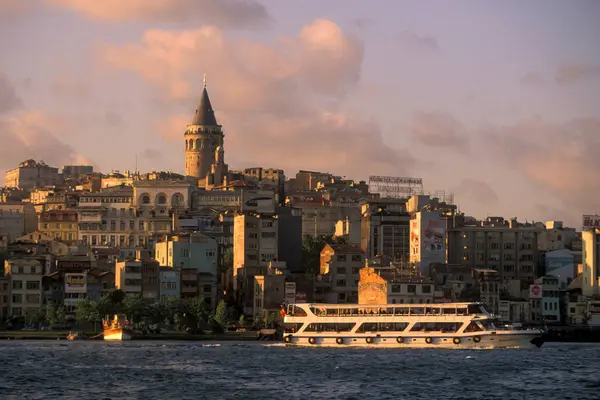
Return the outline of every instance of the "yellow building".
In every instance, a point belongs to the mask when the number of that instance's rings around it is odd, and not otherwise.
[[[77,212],[73,211],[59,210],[55,210],[41,213],[39,219],[38,231],[54,239],[68,244],[72,244],[76,242],[78,237],[78,221]]]

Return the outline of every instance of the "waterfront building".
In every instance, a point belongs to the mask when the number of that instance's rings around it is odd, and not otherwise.
[[[582,231],[583,249],[582,294],[587,297],[600,297],[600,228],[593,228]]]
[[[285,268],[285,263],[275,262],[270,262],[264,275],[258,275],[254,276],[254,289],[252,315],[255,318],[259,317],[269,321],[269,315],[275,315],[279,320],[279,313],[281,306],[285,301],[285,291],[286,279],[284,274]]]
[[[428,304],[434,302],[435,289],[433,281],[427,277],[423,276],[409,276],[402,274],[399,270],[392,266],[383,266],[371,267],[367,266],[360,270],[360,278],[358,284],[358,304]]]
[[[253,307],[253,301],[254,275],[264,275],[269,262],[278,260],[278,220],[276,216],[242,214],[234,217],[233,276],[233,287],[236,298],[244,308],[244,313],[251,314]]]
[[[559,279],[559,286],[562,291],[567,288],[577,275],[577,267],[574,262],[575,255],[569,250],[552,250],[554,251],[549,251],[541,255],[542,267],[544,271],[544,275],[554,276]]]
[[[406,199],[380,199],[364,201],[361,205],[361,247],[365,252],[368,259],[378,256],[386,256],[393,260],[404,261],[409,261],[410,235],[410,215],[406,209]]]
[[[538,252],[537,239],[541,229],[529,223],[518,223],[516,219],[507,221],[500,217],[489,217],[484,221],[480,221],[461,215],[454,216],[448,232],[448,264],[462,264],[474,269],[491,269],[498,271],[501,281],[520,280],[530,283],[537,277]]]
[[[9,298],[9,315],[14,317],[25,316],[30,313],[37,313],[40,309],[43,303],[43,288],[42,284],[43,270],[43,266],[38,260],[30,259],[10,259],[5,261],[4,270],[4,274],[9,280],[10,295]]]
[[[530,321],[538,324],[552,323],[557,324],[561,322],[560,296],[559,287],[559,278],[552,276],[544,276],[535,279],[534,284],[530,285],[529,292],[529,306],[531,314]]]
[[[319,291],[319,301],[326,303],[357,303],[359,295],[358,293],[359,273],[360,269],[365,265],[365,255],[359,245],[333,244],[326,244],[320,254],[320,268],[318,280],[331,283],[330,287]]]
[[[160,299],[164,301],[165,300],[170,297],[175,297],[179,298],[181,295],[181,270],[176,268],[161,266],[160,269]]]
[[[216,240],[202,233],[197,232],[189,234],[164,235],[155,246],[155,259],[163,266],[178,268],[193,268],[201,272],[212,274],[216,276],[218,272],[218,244]]]
[[[115,270],[115,287],[124,291],[127,295],[155,299],[159,298],[159,263],[155,260],[149,259],[147,260],[128,260],[116,263]]]

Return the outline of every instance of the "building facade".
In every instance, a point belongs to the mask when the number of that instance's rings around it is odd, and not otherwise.
[[[53,211],[44,212],[39,215],[38,231],[58,241],[61,241],[70,245],[76,243],[78,239],[78,230],[77,211],[57,210]]]
[[[5,174],[5,186],[10,188],[11,187],[30,190],[36,187],[55,186],[62,183],[62,175],[58,173],[58,168],[51,167],[42,162],[37,162],[31,159],[23,162],[17,168],[9,170]]]

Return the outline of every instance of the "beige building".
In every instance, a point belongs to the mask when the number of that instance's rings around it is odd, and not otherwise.
[[[0,237],[6,237],[10,241],[14,240],[19,237],[27,233],[33,232],[37,230],[37,217],[34,206],[28,203],[0,203]]]
[[[359,272],[365,263],[364,253],[358,245],[332,245],[328,244],[321,250],[320,261],[320,270],[317,279],[330,284],[330,287],[322,293],[318,293],[318,301],[326,303],[358,303],[358,292]]]
[[[155,235],[171,233],[174,213],[183,213],[189,208],[190,184],[185,181],[174,182],[166,181],[137,181],[131,186],[119,187],[104,189],[100,192],[81,195],[78,208],[79,240],[84,243],[94,246],[99,245],[108,245],[116,247],[141,248],[152,247]]]
[[[244,313],[249,314],[253,311],[253,300],[254,276],[265,274],[266,268],[271,261],[278,261],[278,218],[271,216],[249,215],[235,215],[234,222],[233,271],[233,287],[235,295],[244,308]]]
[[[14,316],[24,316],[30,313],[38,312],[43,304],[43,288],[42,283],[43,271],[43,267],[38,260],[17,260],[9,260],[5,261],[4,274],[9,280],[10,295],[9,298],[9,315]]]
[[[448,264],[463,264],[473,269],[491,269],[498,271],[501,281],[520,280],[532,283],[537,275],[538,251],[537,241],[540,229],[530,224],[519,223],[514,219],[507,221],[500,217],[490,217],[483,221],[478,221],[462,216],[456,216],[448,232]]]
[[[600,297],[600,229],[590,229],[582,232],[583,244],[583,261],[582,282],[581,286],[582,290],[582,295],[588,297]]]
[[[360,272],[358,304],[428,304],[434,302],[435,290],[433,282],[428,277],[416,276],[411,277],[403,275],[393,267],[364,267]]]
[[[268,319],[269,314],[274,314],[279,315],[280,309],[285,300],[285,276],[281,269],[270,266],[266,268],[266,274],[254,276],[254,291],[252,316],[255,317],[259,316],[264,319]]]
[[[62,183],[62,175],[58,173],[58,168],[51,167],[42,162],[37,162],[31,159],[23,162],[17,168],[9,170],[5,174],[5,187],[13,187],[30,190],[36,187],[54,186]]]
[[[77,211],[57,210],[55,211],[44,212],[39,215],[38,232],[39,232],[58,241],[61,241],[69,245],[77,243],[78,238],[78,234]]]

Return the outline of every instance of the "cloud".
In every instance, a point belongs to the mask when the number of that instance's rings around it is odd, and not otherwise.
[[[18,97],[14,88],[8,80],[7,76],[0,72],[0,115],[9,111],[22,107],[22,100]]]
[[[125,122],[121,114],[117,113],[113,111],[107,111],[104,116],[104,120],[109,126],[114,127],[121,127],[125,125]]]
[[[98,49],[109,66],[134,73],[147,82],[151,82],[164,97],[166,104],[172,104],[174,99],[184,103],[189,111],[172,113],[168,119],[156,118],[155,129],[162,138],[182,143],[185,128],[191,121],[199,96],[202,70],[207,72],[208,88],[218,121],[224,128],[226,157],[228,161],[243,160],[290,170],[304,168],[325,169],[333,172],[365,176],[369,173],[399,173],[407,170],[415,161],[407,151],[391,148],[384,143],[378,123],[358,115],[348,115],[339,109],[343,100],[357,89],[363,58],[363,45],[357,38],[347,34],[332,21],[320,19],[302,28],[296,36],[279,38],[275,43],[267,44],[225,36],[220,29],[210,26],[181,31],[150,30],[144,33],[140,44],[111,45],[106,43]]]
[[[414,140],[424,145],[431,147],[453,147],[460,151],[468,150],[468,138],[466,129],[462,123],[451,116],[438,111],[432,111],[428,112],[422,111],[417,111],[412,114],[409,126],[409,130]]]
[[[55,137],[54,132],[61,132],[70,128],[63,121],[52,118],[43,112],[37,111],[20,111],[10,116],[0,119],[0,135],[4,144],[0,148],[0,169],[5,170],[17,167],[19,163],[27,159],[43,160],[48,164],[54,166],[71,163],[91,163],[87,159],[79,154],[69,145]]]
[[[79,101],[81,100],[88,99],[90,95],[91,89],[89,85],[81,81],[75,79],[69,75],[63,74],[54,80],[50,85],[50,90],[52,94]]]
[[[109,21],[137,21],[141,20],[153,23],[185,23],[204,24],[209,23],[217,26],[231,28],[250,28],[267,26],[272,20],[265,7],[254,0],[118,0],[45,0],[50,4],[61,6],[94,19]]]
[[[600,66],[569,65],[565,65],[558,68],[556,72],[555,79],[557,83],[562,84],[572,84],[578,81],[600,77]]]
[[[465,199],[486,205],[490,205],[498,202],[499,199],[497,194],[492,187],[483,181],[471,179],[463,179],[459,185],[454,191],[460,198]]]
[[[600,191],[600,156],[600,120],[593,118],[579,118],[560,124],[551,124],[540,119],[523,121],[513,125],[486,128],[486,133],[482,138],[490,158],[495,157],[504,164],[505,168],[517,169],[531,182],[541,187],[561,200],[568,208],[577,207],[582,212],[597,212],[599,207],[597,196]]]
[[[530,71],[526,73],[526,74],[519,78],[519,82],[524,85],[535,86],[540,86],[544,85],[545,81],[543,75],[538,72],[532,71]]]
[[[26,1],[22,0],[0,0],[0,20],[4,19],[8,19],[15,16],[23,13],[28,10],[32,6],[31,2]]]
[[[404,31],[400,36],[400,40],[405,44],[411,47],[432,50],[439,50],[440,48],[436,38],[432,36],[427,35],[421,36],[409,31]]]

